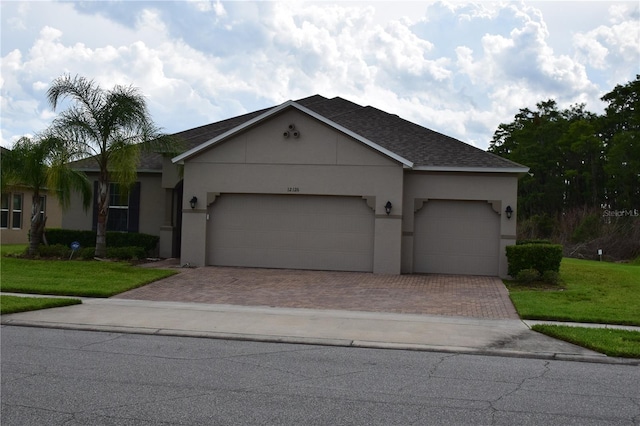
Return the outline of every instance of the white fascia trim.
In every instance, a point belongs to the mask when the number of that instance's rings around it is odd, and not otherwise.
[[[300,105],[290,100],[282,104],[216,137],[171,159],[173,163],[184,164],[185,160],[231,136],[281,111],[286,108],[291,106],[308,115],[351,137],[397,161],[409,168],[413,168],[413,163],[394,153],[353,132],[322,116]]]
[[[507,167],[503,168],[493,167],[467,167],[445,166],[419,166],[412,169],[418,171],[450,172],[458,172],[481,173],[512,173],[523,174],[529,171],[529,167]]]

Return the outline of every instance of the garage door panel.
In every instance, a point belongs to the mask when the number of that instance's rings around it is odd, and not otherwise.
[[[248,267],[277,268],[304,269],[319,269],[317,264],[328,265],[332,265],[332,270],[348,271],[352,270],[355,256],[357,262],[364,264],[368,263],[370,258],[370,253],[362,253],[359,257],[350,252],[338,252],[332,251],[320,252],[316,250],[308,251],[298,249],[258,248],[237,247],[237,248],[214,249],[213,256],[220,265]],[[287,259],[286,266],[281,265],[282,259]]]
[[[449,255],[432,255],[427,262],[426,267],[429,269],[436,271],[444,264],[455,263],[458,268],[454,271],[450,271],[444,272],[442,271],[430,273],[451,273],[467,275],[495,275],[494,269],[489,263],[494,259],[490,258],[483,259],[475,256]]]
[[[487,202],[480,201],[433,200],[428,202],[415,214],[414,243],[414,271],[421,273],[437,273],[487,275],[498,275],[499,227],[499,217]]]
[[[309,231],[325,231],[330,230],[337,233],[371,234],[371,220],[363,220],[363,215],[350,215],[333,214],[329,217],[325,214],[310,213],[297,215],[287,212],[286,214],[282,213],[276,214],[242,214],[243,219],[240,221],[235,221],[233,216],[238,215],[223,215],[218,213],[214,213],[216,219],[225,221],[229,224],[227,229],[234,229],[257,232],[267,229],[274,232],[285,232],[292,229],[305,229]]]
[[[346,270],[355,271],[371,271],[373,264],[373,244],[374,214],[363,199],[354,197],[300,196],[224,194],[215,201],[210,211],[208,260],[208,264],[224,266],[246,266],[276,268]]]
[[[367,234],[347,233],[326,233],[283,231],[273,232],[237,230],[222,230],[215,233],[218,239],[229,242],[224,246],[231,248],[272,248],[277,249],[291,247],[296,247],[301,250],[322,250],[346,252],[356,252],[371,253],[370,246],[374,241]],[[363,240],[370,242],[365,247]]]

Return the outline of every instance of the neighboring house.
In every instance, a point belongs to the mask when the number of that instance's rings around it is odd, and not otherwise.
[[[16,185],[7,185],[1,194],[0,201],[0,242],[3,244],[26,244],[29,242],[30,222],[31,217],[33,192],[30,188]],[[49,195],[46,190],[41,192],[43,201],[40,214],[47,219],[46,228],[57,228],[61,227],[62,219],[62,209],[54,195]],[[0,146],[0,155],[4,155],[8,150]]]
[[[10,186],[1,194],[0,213],[0,240],[2,244],[26,244],[29,242],[30,222],[32,207],[32,202],[33,192],[29,188],[17,186]],[[54,196],[42,195],[43,201],[41,215],[47,218],[46,228],[59,228],[61,225],[61,208]]]
[[[184,141],[186,151],[171,160],[158,154],[144,156],[139,172],[139,183],[126,200],[116,197],[110,213],[118,216],[119,229],[160,235],[160,257],[180,256],[182,264],[357,271],[392,274],[407,273],[433,273],[507,276],[505,247],[516,242],[516,214],[505,214],[517,206],[517,180],[528,168],[369,106],[364,107],[340,98],[328,99],[318,95],[178,133]],[[63,228],[91,229],[92,217],[76,208],[63,216]],[[183,165],[183,180],[174,164]],[[90,175],[97,170],[84,167]]]

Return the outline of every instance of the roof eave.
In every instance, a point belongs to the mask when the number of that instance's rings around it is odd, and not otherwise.
[[[443,172],[455,172],[478,173],[503,173],[523,175],[529,171],[529,167],[475,167],[453,166],[416,166],[411,170],[418,171]]]
[[[156,173],[160,174],[163,173],[162,169],[136,169],[136,173]],[[95,168],[74,168],[74,171],[75,170],[86,173],[99,173],[101,169]]]

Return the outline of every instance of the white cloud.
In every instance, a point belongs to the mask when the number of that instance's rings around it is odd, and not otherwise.
[[[44,94],[51,80],[65,72],[91,77],[107,89],[118,83],[138,86],[147,98],[155,121],[172,132],[317,93],[330,97],[337,95],[364,105],[371,105],[484,148],[500,122],[510,121],[518,110],[554,96],[562,106],[585,101],[588,109],[605,92],[636,75],[639,55],[637,6],[611,7],[609,15],[599,16],[597,22],[573,31],[573,46],[553,37],[558,28],[556,15],[547,26],[548,10],[561,11],[546,3],[337,3],[192,1],[187,3],[141,2],[42,3],[39,8],[3,4],[2,111],[2,144],[21,134],[43,129],[51,118]],[[42,12],[60,19],[48,19]]]
[[[574,37],[574,42],[577,52],[576,57],[587,65],[601,71],[606,71],[611,74],[607,81],[610,85],[620,83],[622,79],[627,78],[631,74],[640,72],[640,26],[638,20],[639,8],[638,4],[634,6],[628,5],[614,5],[609,8],[610,16],[608,25],[603,24],[589,31],[577,33]]]
[[[218,17],[225,17],[227,14],[226,10],[223,4],[218,0],[214,1],[208,0],[187,0],[187,4],[188,3],[199,12],[203,12],[204,13],[208,12],[212,12]]]

